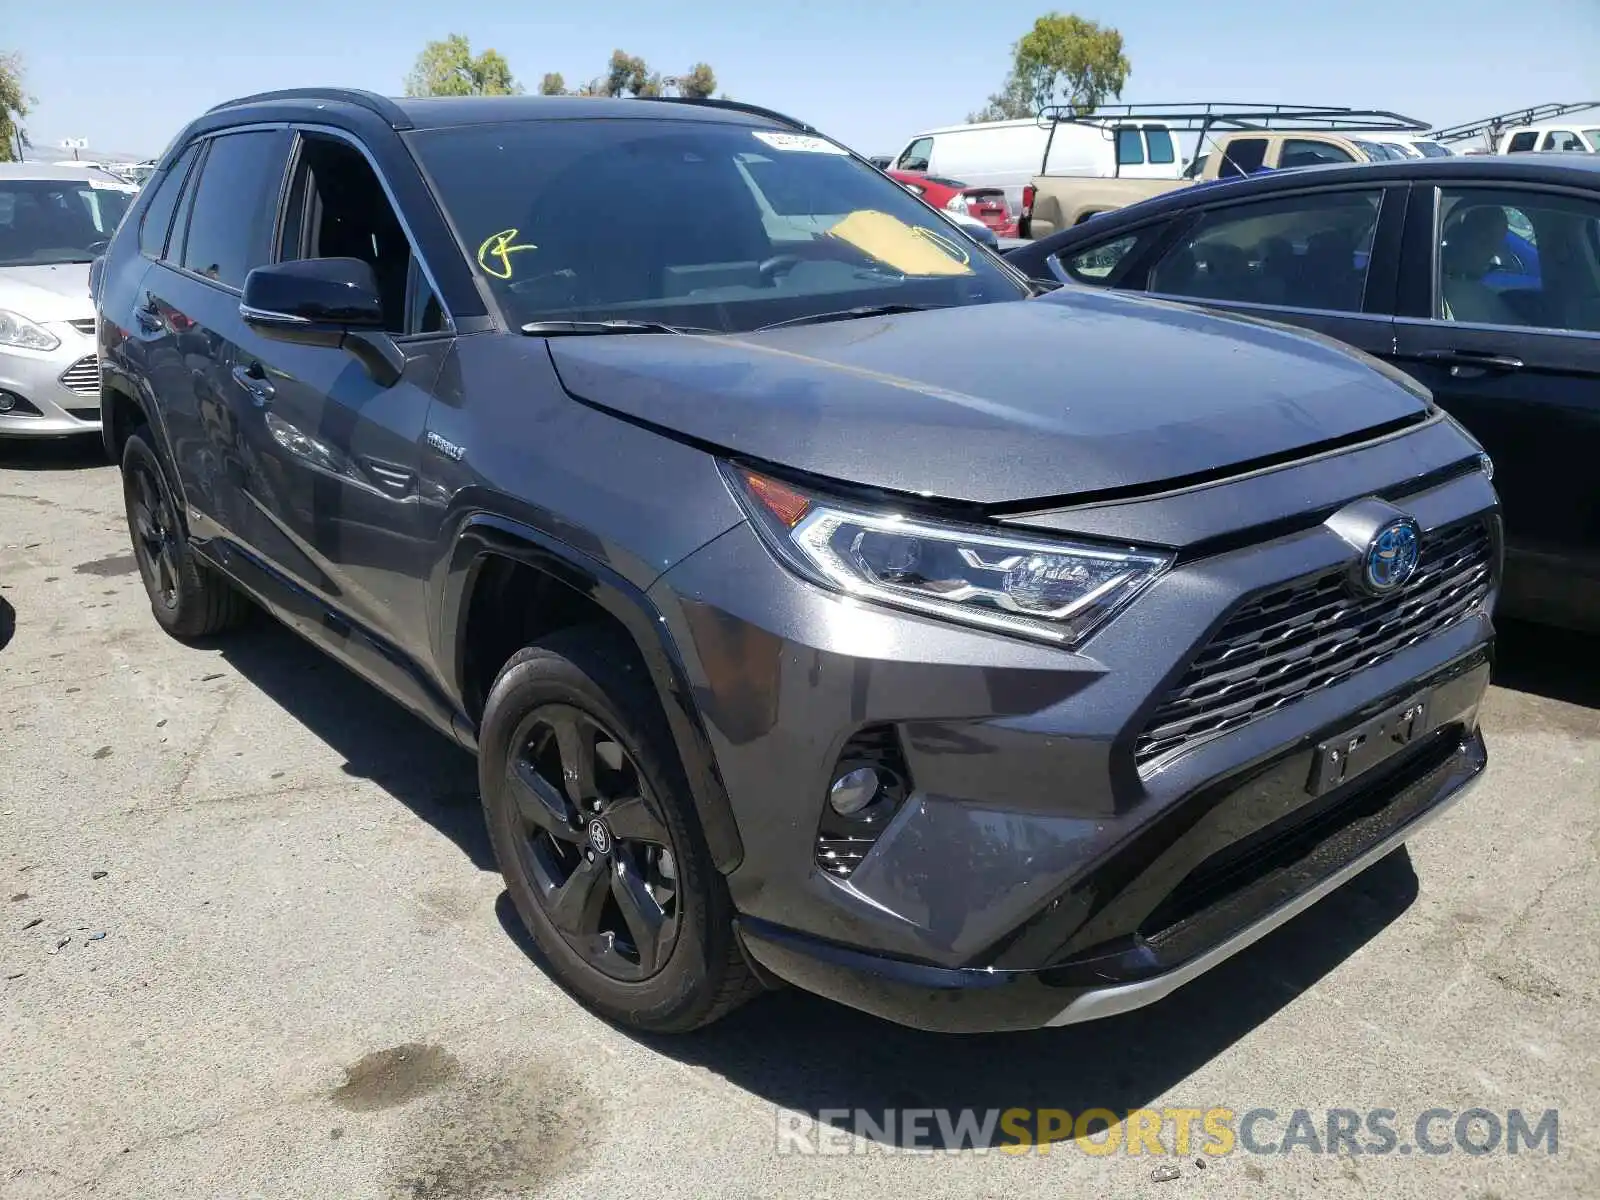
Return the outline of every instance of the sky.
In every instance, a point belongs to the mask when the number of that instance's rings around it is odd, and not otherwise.
[[[961,122],[1003,83],[1013,43],[1031,27],[1030,6],[935,0],[621,0],[554,4],[476,0],[164,0],[152,9],[122,0],[75,0],[67,5],[1,0],[0,52],[21,52],[35,108],[24,124],[35,147],[54,147],[64,138],[88,138],[85,154],[157,155],[188,119],[221,100],[278,87],[340,84],[396,95],[423,44],[451,33],[466,34],[475,50],[497,48],[529,92],[547,71],[560,71],[570,87],[601,74],[612,50],[621,47],[669,75],[706,60],[729,95],[804,119],[864,154],[895,153],[919,130]],[[1324,104],[1391,109],[1442,126],[1548,101],[1600,100],[1600,0],[1342,0],[1327,4],[1220,0],[1057,0],[1039,5],[1037,16],[1054,8],[1117,26],[1133,69],[1121,99],[1127,102],[1229,101]]]

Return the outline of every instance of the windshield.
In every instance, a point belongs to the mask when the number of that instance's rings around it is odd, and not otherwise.
[[[130,190],[88,180],[39,180],[0,178],[0,266],[42,265],[92,261],[102,251],[127,210],[134,193]]]
[[[463,243],[511,326],[549,319],[654,321],[733,333],[816,313],[874,305],[961,305],[1021,299],[1028,293],[1020,278],[902,187],[822,139],[783,131],[700,121],[570,119],[433,129],[409,135]]]

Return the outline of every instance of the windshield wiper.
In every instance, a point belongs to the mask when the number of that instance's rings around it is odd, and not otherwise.
[[[757,332],[787,327],[931,310],[952,307],[944,304],[916,304],[896,303],[865,306],[822,313],[808,314],[772,323],[758,327]]]
[[[524,335],[549,337],[554,336],[644,333],[664,333],[679,334],[693,332],[710,332],[658,322],[614,319],[610,320],[586,321],[550,320],[528,322],[519,328]]]

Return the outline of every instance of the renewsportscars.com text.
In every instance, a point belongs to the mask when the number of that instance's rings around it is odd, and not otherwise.
[[[1389,1108],[1251,1109],[1162,1107],[1132,1109],[1120,1114],[1101,1107],[1075,1113],[1062,1109],[822,1109],[815,1115],[776,1110],[776,1153],[821,1156],[900,1152],[957,1152],[1048,1153],[1054,1145],[1092,1155],[1224,1156],[1241,1152],[1255,1155],[1314,1154],[1338,1155],[1555,1154],[1559,1151],[1559,1110],[1428,1109],[1408,1115]]]

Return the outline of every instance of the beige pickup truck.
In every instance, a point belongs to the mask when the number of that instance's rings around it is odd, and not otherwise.
[[[1268,168],[1278,169],[1338,163],[1374,161],[1401,155],[1383,145],[1384,134],[1426,128],[1425,124],[1396,114],[1350,110],[1276,106],[1269,112],[1233,113],[1221,111],[1199,115],[1200,153],[1178,180],[1055,174],[1036,175],[1025,190],[1019,230],[1020,237],[1038,239],[1080,223],[1095,215],[1199,182],[1246,175]],[[1312,127],[1219,129],[1217,123],[1248,119],[1252,125],[1349,124],[1348,128],[1316,128]],[[1175,127],[1184,114],[1161,113],[1159,117]]]

